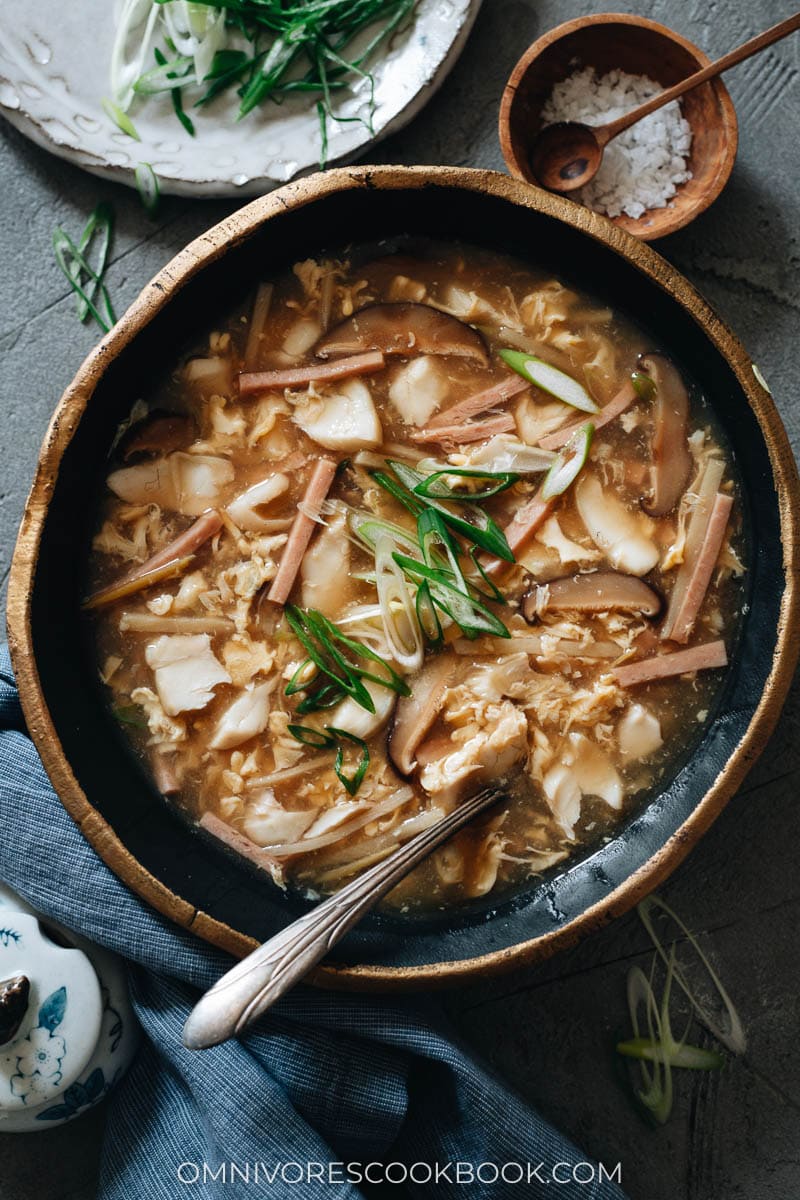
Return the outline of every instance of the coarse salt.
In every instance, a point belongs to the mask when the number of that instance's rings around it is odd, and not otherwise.
[[[677,187],[693,177],[687,166],[692,140],[691,128],[683,116],[679,101],[673,101],[642,120],[612,140],[606,148],[598,173],[590,183],[572,194],[575,199],[589,208],[612,217],[623,214],[637,219],[650,209],[665,207],[676,195]],[[642,75],[631,75],[617,69],[599,77],[591,67],[576,71],[555,86],[542,111],[543,125],[567,121],[592,125],[605,124],[615,120],[663,90],[660,84]]]

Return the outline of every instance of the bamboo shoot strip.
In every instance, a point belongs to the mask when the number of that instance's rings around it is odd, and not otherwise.
[[[251,373],[246,372],[239,375],[239,387],[240,395],[245,396],[260,392],[291,387],[305,386],[311,383],[323,382],[374,373],[382,369],[385,364],[384,355],[379,351],[368,352],[329,362],[322,362],[280,370]]]
[[[723,543],[733,504],[733,497],[719,492],[714,501],[703,541],[680,605],[674,614],[669,639],[681,643],[687,642],[704,601]]]
[[[252,372],[257,363],[272,300],[274,288],[272,283],[262,283],[258,287],[249,326],[244,358],[244,365],[247,372]]]
[[[683,605],[685,595],[689,587],[704,542],[714,503],[724,472],[724,465],[719,459],[710,459],[699,484],[694,509],[689,520],[683,555],[683,561],[676,574],[661,634],[662,640],[669,640],[677,614]]]
[[[114,583],[90,596],[84,605],[88,608],[95,608],[131,594],[182,570],[201,546],[221,529],[223,522],[219,513],[214,509],[208,509],[190,527],[144,562],[127,573]],[[140,588],[135,587],[137,583],[141,584]]]
[[[314,530],[315,520],[308,513],[318,516],[323,502],[335,477],[337,466],[332,459],[320,458],[315,465],[303,501],[303,511],[298,511],[291,529],[277,573],[267,594],[268,599],[279,604],[284,604],[288,598]]]
[[[639,397],[630,378],[613,399],[606,404],[592,419],[595,431],[614,420],[630,407]],[[572,436],[582,428],[585,422],[581,420],[571,423],[552,433],[540,439],[537,444],[543,449],[550,450],[560,449]]]
[[[655,656],[618,667],[612,673],[621,687],[625,688],[652,681],[690,673],[698,670],[720,668],[727,665],[727,657],[724,641],[718,640],[673,653]]]
[[[462,400],[432,418],[429,427],[430,431],[446,426],[457,425],[464,421],[487,412],[529,389],[530,385],[528,381],[516,375],[509,375],[489,388]]]
[[[446,448],[452,445],[460,445],[484,440],[499,434],[511,432],[515,429],[515,422],[510,414],[502,413],[478,422],[461,425],[449,425],[417,431],[408,435],[411,440],[422,443],[434,442]]]

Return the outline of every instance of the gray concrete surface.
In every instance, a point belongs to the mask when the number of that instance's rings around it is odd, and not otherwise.
[[[648,964],[646,937],[632,915],[550,963],[502,980],[461,989],[447,1001],[462,1035],[555,1122],[606,1164],[623,1163],[623,1180],[632,1200],[796,1200],[800,1195],[800,1003],[797,782],[800,777],[800,687],[796,686],[771,745],[728,810],[662,892],[702,938],[739,1008],[749,1035],[749,1052],[717,1075],[681,1075],[669,1125],[654,1131],[641,1120],[620,1083],[612,1045],[625,1026],[625,977],[632,963]],[[144,216],[134,195],[57,162],[5,127],[0,148],[3,218],[0,228],[0,349],[2,368],[0,507],[0,576],[3,580],[40,440],[57,398],[96,335],[75,321],[71,298],[49,252],[51,231],[56,222],[77,231],[99,198],[112,200],[119,218],[109,285],[121,310],[174,251],[232,208],[229,204],[167,200],[155,225]],[[800,308],[800,89],[798,36],[727,77],[742,125],[740,154],[731,183],[715,206],[690,228],[660,243],[659,249],[685,272],[740,335],[772,386],[797,451],[800,447],[798,312]],[[502,166],[494,128],[501,86],[522,48],[560,20],[608,6],[596,0],[487,0],[463,58],[440,94],[415,122],[371,156],[386,161]],[[88,1200],[93,1194],[102,1113],[33,1137],[0,1137],[0,1200]],[[639,9],[686,34],[714,56],[790,12],[791,0],[642,0]]]

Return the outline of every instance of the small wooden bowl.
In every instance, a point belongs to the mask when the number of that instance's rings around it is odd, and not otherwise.
[[[643,74],[668,87],[710,63],[708,57],[690,42],[652,19],[624,14],[601,14],[579,18],[559,25],[532,44],[516,65],[503,92],[499,120],[499,137],[504,158],[511,175],[528,183],[537,184],[528,162],[532,142],[542,126],[541,111],[554,86],[581,67],[592,66],[600,75],[616,68],[631,74]],[[650,210],[637,219],[622,215],[613,219],[615,223],[646,242],[683,228],[717,198],[731,174],[738,145],[738,124],[732,101],[724,84],[717,78],[698,87],[682,98],[682,109],[693,135],[689,166],[693,178],[678,187],[677,195],[664,207]]]

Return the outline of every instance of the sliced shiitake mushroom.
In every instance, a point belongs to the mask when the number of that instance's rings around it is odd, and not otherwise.
[[[196,436],[196,424],[192,417],[180,413],[153,412],[131,427],[122,438],[119,448],[120,456],[125,460],[140,454],[157,454],[161,455],[177,450],[185,449]]]
[[[523,598],[522,611],[526,620],[533,623],[539,614],[546,611],[561,610],[589,613],[612,611],[636,612],[651,618],[657,617],[662,610],[662,599],[654,589],[637,577],[611,571],[597,571],[578,574],[554,580],[542,586],[535,585]]]
[[[694,464],[688,445],[688,426],[689,406],[688,395],[680,374],[672,362],[662,354],[653,353],[640,358],[640,367],[652,378],[656,388],[652,450],[652,497],[642,505],[647,514],[655,517],[667,514],[675,508],[687,485]]]
[[[388,743],[389,756],[397,769],[404,776],[410,775],[416,765],[415,757],[417,749],[433,725],[442,706],[446,690],[452,678],[453,667],[446,657],[435,657],[430,660],[410,683],[411,695],[399,697]]]
[[[408,355],[419,354],[452,355],[474,359],[484,366],[488,365],[488,356],[484,339],[480,333],[460,320],[428,305],[410,302],[368,305],[337,325],[321,338],[315,348],[316,357],[324,359],[358,354],[370,351],[379,351],[387,355]]]

